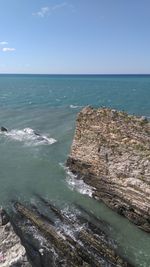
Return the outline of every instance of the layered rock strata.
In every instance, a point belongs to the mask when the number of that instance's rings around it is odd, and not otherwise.
[[[77,174],[77,179],[82,177],[85,183],[86,183],[94,188],[93,197],[103,202],[108,206],[120,214],[125,216],[143,230],[150,232],[150,122],[144,117],[138,117],[122,112],[105,108],[98,109],[94,109],[90,107],[85,107],[79,114],[77,118],[75,134],[71,150],[71,152],[67,161],[67,165],[73,173]]]
[[[11,222],[16,233],[20,238],[23,245],[25,247],[27,256],[30,262],[33,267],[48,267],[52,266],[75,267],[104,267],[108,266],[113,267],[131,267],[133,266],[128,260],[121,256],[115,241],[111,239],[107,233],[109,226],[104,222],[100,220],[93,215],[88,213],[84,208],[78,205],[73,211],[62,211],[50,202],[38,195],[38,205],[15,203],[13,206],[13,213],[11,217]],[[8,266],[18,266],[22,267],[23,265],[5,265]],[[10,243],[13,240],[9,240]]]

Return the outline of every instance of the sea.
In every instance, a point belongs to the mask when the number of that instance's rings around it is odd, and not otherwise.
[[[84,184],[82,180],[77,182],[75,178],[65,166],[66,161],[70,151],[75,129],[76,117],[79,111],[85,106],[89,105],[95,107],[107,107],[128,112],[129,114],[133,114],[150,118],[150,75],[20,75],[0,74],[0,125],[7,128],[8,132],[4,133],[0,133],[0,205],[8,208],[12,200],[35,202],[34,194],[39,194],[64,208],[73,206],[75,203],[80,204],[100,218],[110,224],[110,236],[116,240],[120,253],[130,261],[134,266],[145,267],[150,267],[150,236],[139,229],[126,219],[117,214],[101,203],[91,198],[92,193],[92,189]]]

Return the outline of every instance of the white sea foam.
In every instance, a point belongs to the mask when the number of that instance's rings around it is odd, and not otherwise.
[[[80,107],[81,106],[74,105],[70,105],[70,108],[75,109]]]
[[[62,215],[63,213],[67,219],[72,223],[70,225],[70,223],[68,224],[64,223],[60,223],[60,220],[57,226],[57,231],[58,229],[59,233],[61,233],[71,237],[74,240],[79,241],[76,238],[76,233],[81,231],[85,226],[85,224],[79,224],[78,220],[76,215],[82,213],[77,209],[72,207],[71,211],[69,207],[70,206],[66,206],[62,211]]]
[[[84,179],[81,179],[77,178],[77,175],[73,174],[68,167],[65,167],[64,164],[60,163],[60,166],[64,168],[66,172],[66,180],[68,185],[71,190],[75,190],[82,194],[87,195],[91,197],[92,197],[93,191],[94,193],[94,188],[86,184],[83,180]]]
[[[26,128],[19,130],[15,129],[7,132],[0,132],[9,138],[22,142],[26,143],[25,144],[30,146],[31,145],[35,146],[40,145],[45,145],[49,144],[50,145],[56,142],[56,140],[45,135],[41,135],[37,133],[31,128]]]
[[[91,198],[93,193],[93,188],[89,186],[81,179],[77,179],[77,176],[72,173],[73,172],[68,171],[68,174],[66,178],[68,184],[70,189],[73,190],[75,190],[81,193],[82,194],[89,195]]]

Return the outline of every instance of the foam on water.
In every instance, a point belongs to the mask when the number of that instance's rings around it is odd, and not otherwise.
[[[71,210],[70,210],[69,206],[66,206],[62,211],[62,213],[67,219],[69,223],[67,224],[66,222],[60,223],[60,221],[57,221],[55,225],[59,234],[70,236],[74,241],[78,241],[79,242],[76,237],[77,232],[80,232],[84,227],[85,229],[85,224],[80,224],[77,218],[77,214],[81,214],[81,212],[75,208],[73,206]]]
[[[20,130],[14,129],[8,132],[1,132],[1,134],[2,134],[13,140],[18,140],[16,141],[24,142],[25,145],[29,146],[46,145],[50,145],[56,142],[56,140],[45,135],[41,135],[37,133],[31,128],[25,128]]]
[[[70,108],[74,109],[82,107],[80,106],[74,105],[70,105]]]
[[[77,175],[73,174],[68,167],[66,167],[62,164],[60,162],[60,166],[62,166],[65,170],[67,175],[66,176],[66,180],[68,185],[71,190],[75,190],[82,194],[87,195],[90,197],[92,197],[93,191],[94,193],[94,188],[88,185],[81,179],[77,178]]]
[[[74,175],[68,168],[67,175],[66,179],[70,189],[73,190],[75,190],[81,193],[82,194],[88,195],[88,196],[92,197],[92,196],[94,189],[93,187],[89,186],[81,179],[77,179],[77,177],[78,176]]]

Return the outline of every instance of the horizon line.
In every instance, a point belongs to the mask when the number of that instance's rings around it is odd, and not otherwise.
[[[82,75],[80,76],[85,75],[89,75],[93,76],[91,75],[95,76],[93,75],[97,76],[100,75],[98,76],[103,75],[150,75],[150,73],[0,73],[0,75],[52,75],[50,76],[55,75],[62,75],[60,76],[67,75],[69,76],[73,75],[71,76]]]

